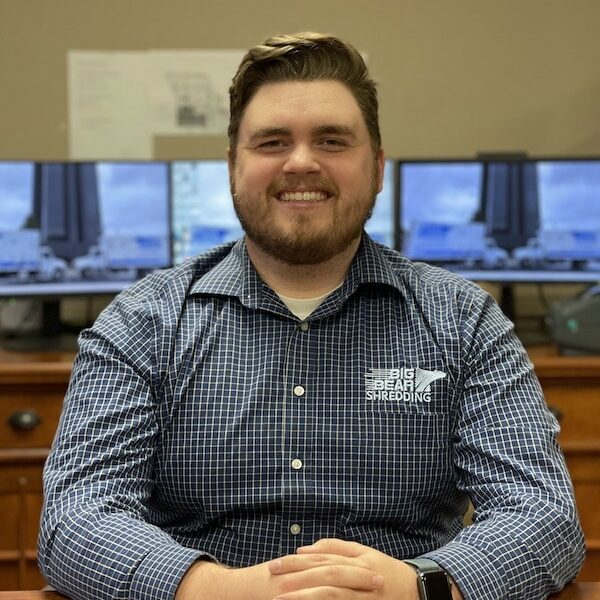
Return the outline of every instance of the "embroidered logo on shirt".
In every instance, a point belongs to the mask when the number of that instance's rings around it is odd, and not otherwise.
[[[400,401],[405,402],[431,402],[431,385],[434,381],[446,377],[446,373],[436,370],[432,371],[418,368],[403,367],[398,369],[369,369],[365,375],[366,400]]]

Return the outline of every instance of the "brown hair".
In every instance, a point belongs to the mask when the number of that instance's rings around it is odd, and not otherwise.
[[[269,82],[329,80],[336,80],[346,85],[353,95],[364,117],[374,152],[378,152],[381,146],[381,137],[378,118],[378,101],[375,83],[369,76],[367,68],[360,54],[353,46],[333,36],[310,32],[272,37],[250,49],[244,57],[234,77],[229,91],[230,97],[230,121],[228,131],[231,160],[235,159],[240,124],[246,107],[260,86]]]

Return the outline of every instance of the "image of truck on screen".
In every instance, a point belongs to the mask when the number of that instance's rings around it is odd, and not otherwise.
[[[596,264],[600,259],[600,231],[590,230],[576,230],[552,228],[538,230],[537,236],[528,240],[526,246],[514,249],[512,256],[513,262],[521,268],[528,268],[559,269],[563,270],[574,269],[584,270]]]
[[[123,275],[141,277],[156,269],[164,267],[168,264],[168,241],[164,236],[154,235],[138,235],[116,234],[102,237],[99,243],[90,247],[86,255],[75,258],[72,263],[73,269],[81,278],[87,279],[104,278],[108,276]]]
[[[459,265],[464,268],[477,268],[498,269],[506,267],[509,261],[509,253],[504,249],[498,246],[494,239],[486,235],[486,223],[476,222],[454,224],[431,222],[420,222],[414,224],[410,230],[405,246],[405,253],[411,260],[435,263],[450,267],[454,265]]]
[[[36,229],[19,229],[21,230],[0,231],[0,277],[13,279],[18,282],[40,281],[41,282],[60,281],[64,279],[68,270],[68,265],[64,260],[55,256],[53,250],[49,247],[41,244],[41,238],[40,231]]]

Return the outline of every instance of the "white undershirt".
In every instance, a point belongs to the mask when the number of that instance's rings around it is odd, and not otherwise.
[[[288,297],[278,293],[278,295],[282,301],[290,311],[294,315],[301,320],[305,320],[325,299],[342,285],[342,283],[331,290],[320,296],[315,298],[304,299]]]

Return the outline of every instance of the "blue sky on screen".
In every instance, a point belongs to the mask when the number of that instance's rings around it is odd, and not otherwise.
[[[600,231],[600,161],[575,161],[571,162],[538,162],[538,173],[541,223],[543,228],[553,228],[581,230],[593,230]]]
[[[409,230],[415,222],[433,222],[455,224],[470,222],[478,208],[482,171],[481,165],[477,163],[407,163],[402,166],[402,227]]]
[[[32,207],[32,196],[33,164],[29,162],[0,162],[0,231],[8,231],[20,228],[29,215]]]
[[[122,234],[153,235],[168,236],[168,185],[167,166],[163,163],[106,163],[98,163],[97,170],[99,198],[104,235]]]

